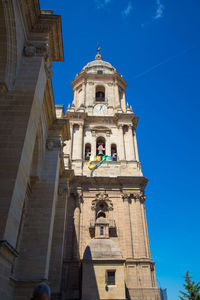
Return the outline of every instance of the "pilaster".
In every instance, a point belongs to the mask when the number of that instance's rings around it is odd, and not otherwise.
[[[0,180],[1,178],[0,193],[0,238],[7,240],[15,248],[16,242],[21,216],[22,208],[31,167],[31,159],[33,152],[40,115],[43,103],[46,81],[46,77],[43,57],[37,57],[25,58],[24,56],[22,66],[17,79],[15,89],[7,94],[5,101],[1,102],[0,109],[0,127],[4,129],[0,135],[0,141],[3,146],[0,159],[1,169]]]
[[[56,204],[54,223],[52,243],[51,252],[50,266],[49,273],[49,281],[51,288],[52,293],[52,297],[56,299],[55,296],[59,296],[61,292],[62,273],[63,267],[64,244],[65,239],[66,227],[66,212],[68,199],[69,189],[69,180],[66,176],[59,179],[58,192],[57,190],[58,196]]]
[[[135,158],[134,144],[133,137],[132,126],[130,123],[128,126],[128,131],[125,136],[126,137],[124,137],[126,141],[125,142],[126,148],[125,146],[126,150],[126,160],[128,161],[135,160]]]
[[[119,135],[119,149],[118,154],[119,152],[119,160],[125,160],[125,155],[124,140],[123,125],[121,124],[118,125]]]
[[[28,281],[48,279],[50,257],[51,251],[52,240],[54,220],[59,178],[60,154],[62,148],[60,139],[52,136],[47,139],[46,146],[46,151],[44,161],[44,165],[40,179],[32,186],[32,192],[28,206],[28,209],[24,225],[23,234],[20,247],[20,256],[16,262],[15,276],[19,281]]]
[[[123,192],[122,196],[124,207],[124,216],[123,214],[124,220],[124,224],[126,248],[126,258],[133,258],[134,256],[133,239],[132,225],[131,221],[130,208],[130,194]]]

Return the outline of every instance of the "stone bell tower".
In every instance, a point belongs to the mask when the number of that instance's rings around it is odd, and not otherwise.
[[[73,95],[73,104],[67,108],[66,116],[70,121],[71,140],[67,141],[64,150],[65,168],[74,170],[74,177],[71,184],[71,193],[68,202],[65,243],[62,292],[65,299],[82,299],[86,300],[103,299],[115,299],[160,300],[160,295],[157,287],[154,264],[151,257],[145,211],[145,201],[144,190],[148,180],[143,176],[139,159],[136,136],[136,130],[138,119],[132,109],[126,102],[125,95],[127,84],[123,78],[110,63],[104,61],[98,51],[94,61],[89,62],[72,81]]]

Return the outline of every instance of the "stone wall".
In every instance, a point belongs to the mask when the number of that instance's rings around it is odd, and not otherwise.
[[[54,261],[55,245],[52,241],[53,237],[62,242],[63,234],[57,236],[55,228],[59,227],[64,233],[65,223],[65,216],[60,215],[60,205],[66,207],[67,199],[67,192],[62,196],[58,195],[59,183],[63,181],[68,185],[70,174],[65,172],[62,148],[62,140],[68,140],[70,137],[67,119],[60,115],[56,118],[51,79],[52,73],[51,69],[53,60],[63,60],[61,25],[60,16],[53,15],[52,11],[40,11],[39,1],[21,1],[12,0],[6,1],[0,0],[0,31],[1,39],[0,62],[0,135],[1,152],[0,163],[0,286],[0,299],[29,299],[34,286],[43,280],[48,281],[54,271],[49,269],[50,261]],[[62,265],[56,264],[60,275],[57,281],[61,281]],[[61,242],[61,247],[56,253],[62,257],[63,247]],[[52,280],[52,288],[59,292],[56,283]],[[54,44],[58,45],[55,49]]]

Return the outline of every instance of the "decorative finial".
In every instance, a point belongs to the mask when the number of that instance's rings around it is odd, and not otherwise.
[[[100,53],[99,53],[101,49],[100,45],[98,43],[97,48],[97,53],[95,57],[95,60],[102,60],[102,57]]]
[[[101,49],[100,45],[98,43],[97,48],[97,53],[98,55]]]

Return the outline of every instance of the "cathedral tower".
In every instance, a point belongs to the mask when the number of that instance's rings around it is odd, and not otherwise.
[[[156,281],[154,263],[151,258],[145,211],[145,201],[144,190],[148,180],[143,176],[139,159],[136,136],[136,130],[138,119],[125,100],[125,93],[127,84],[123,78],[110,63],[104,61],[98,51],[94,61],[88,63],[75,78],[72,83],[73,93],[73,104],[67,108],[66,116],[70,121],[71,140],[67,141],[64,150],[65,169],[73,169],[75,174],[71,184],[71,193],[68,201],[65,244],[62,293],[68,299],[81,299],[85,300],[106,299],[116,299],[159,300],[160,296]]]

